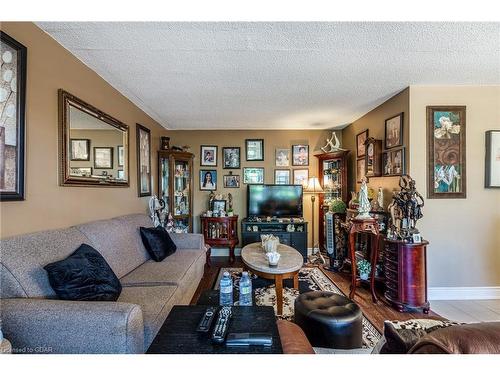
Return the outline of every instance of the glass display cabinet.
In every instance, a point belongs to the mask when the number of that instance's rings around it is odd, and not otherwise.
[[[324,193],[319,195],[319,208],[318,212],[319,218],[319,246],[322,251],[326,250],[325,244],[326,240],[325,221],[325,213],[329,212],[330,203],[335,200],[340,200],[347,204],[347,156],[350,150],[339,151],[315,155],[318,159],[318,165],[319,169],[318,174],[319,180],[323,187]]]
[[[193,172],[193,153],[167,150],[169,151],[158,151],[158,179],[159,185],[158,190],[160,197],[165,203],[167,213],[172,215],[174,223],[173,232],[184,233],[192,232],[193,220],[192,221]]]

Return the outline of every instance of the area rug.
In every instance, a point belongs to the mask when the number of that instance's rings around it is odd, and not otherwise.
[[[303,267],[299,272],[299,290],[293,289],[293,280],[283,280],[283,313],[278,319],[292,320],[294,315],[294,302],[298,295],[310,291],[330,291],[345,296],[345,295],[323,272],[319,267]],[[274,283],[270,280],[260,278],[252,274],[252,284],[254,291],[256,305],[265,306],[273,306],[276,314],[276,296]],[[380,333],[363,314],[363,348],[373,348],[382,337]],[[219,289],[219,283],[224,272],[227,271],[231,274],[235,288],[235,300],[237,301],[239,282],[243,268],[221,268],[213,289]]]

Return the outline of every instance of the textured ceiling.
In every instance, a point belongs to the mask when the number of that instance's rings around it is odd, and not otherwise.
[[[228,22],[206,23],[103,23],[41,22],[39,26],[143,110],[168,129],[311,129],[342,127],[358,118],[407,86],[417,84],[500,84],[500,23],[232,23]]]

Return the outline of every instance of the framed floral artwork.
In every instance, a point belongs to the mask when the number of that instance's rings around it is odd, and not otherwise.
[[[486,151],[485,168],[485,188],[500,188],[500,130],[490,130],[486,132],[486,145],[485,149]]]
[[[356,150],[357,158],[364,157],[366,152],[366,148],[365,143],[367,139],[369,134],[368,129],[366,129],[356,135]]]
[[[444,198],[466,198],[466,106],[427,106],[427,196],[429,199]]]

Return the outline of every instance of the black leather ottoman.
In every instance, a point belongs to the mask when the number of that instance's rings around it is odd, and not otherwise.
[[[295,301],[295,323],[300,326],[313,346],[330,348],[345,349],[362,348],[362,312],[358,305],[346,297],[340,295],[332,292],[314,291],[301,294]]]

